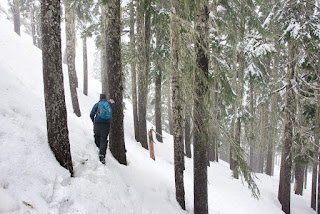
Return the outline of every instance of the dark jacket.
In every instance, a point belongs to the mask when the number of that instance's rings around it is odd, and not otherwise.
[[[97,123],[109,123],[112,121],[109,119],[107,120],[103,119],[96,114],[97,112],[99,103],[101,100],[99,102],[94,105],[92,109],[90,115],[90,119],[91,117],[92,122]],[[116,104],[114,103],[112,103],[108,101],[111,108],[114,108],[112,107]]]

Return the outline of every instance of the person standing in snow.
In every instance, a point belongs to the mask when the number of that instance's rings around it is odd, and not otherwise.
[[[108,102],[106,99],[106,94],[100,94],[100,98],[99,102],[94,105],[91,111],[90,116],[91,119],[94,125],[94,133],[95,143],[96,145],[99,149],[99,158],[102,164],[105,164],[105,158],[108,141],[107,139],[109,132],[111,120],[111,109],[115,104],[114,100],[112,99],[111,98]]]

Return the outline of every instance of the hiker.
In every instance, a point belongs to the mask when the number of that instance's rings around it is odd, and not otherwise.
[[[91,111],[90,116],[91,119],[94,124],[94,133],[95,143],[96,145],[99,149],[99,158],[101,163],[105,165],[105,158],[108,141],[107,139],[109,132],[111,120],[111,109],[115,104],[114,100],[112,99],[111,98],[108,102],[106,99],[106,94],[100,94],[100,98],[99,102],[94,105]]]

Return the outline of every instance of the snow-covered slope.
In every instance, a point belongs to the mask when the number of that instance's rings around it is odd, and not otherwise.
[[[181,210],[175,199],[173,155],[173,137],[165,133],[164,143],[156,142],[155,147],[156,162],[149,158],[149,153],[134,140],[132,110],[131,104],[127,101],[124,121],[128,166],[124,166],[117,163],[108,149],[105,166],[98,161],[98,150],[94,144],[92,131],[93,127],[89,115],[91,108],[98,99],[101,83],[91,78],[89,82],[89,97],[82,94],[81,84],[78,93],[82,117],[78,118],[73,114],[68,82],[68,76],[64,66],[64,75],[65,89],[68,117],[68,125],[75,176],[71,179],[69,173],[57,163],[48,145],[46,137],[46,122],[43,91],[41,51],[32,45],[31,38],[24,34],[20,37],[13,32],[13,25],[0,14],[0,129],[0,213],[58,213],[65,214],[82,213],[87,214],[95,213],[144,214],[157,213],[162,214],[193,213],[193,160],[186,158],[185,182],[186,200],[186,211]],[[222,214],[239,213],[282,213],[280,205],[277,200],[278,176],[272,177],[260,174],[258,182],[262,197],[258,200],[251,197],[251,193],[241,181],[232,179],[228,164],[221,161],[212,165],[208,170],[209,212]],[[309,208],[310,200],[310,187],[305,192],[305,196],[292,196],[292,214],[309,213],[315,213]],[[78,75],[81,82],[81,65],[78,65]]]

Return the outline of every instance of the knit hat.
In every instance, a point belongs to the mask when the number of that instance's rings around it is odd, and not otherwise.
[[[100,94],[100,100],[105,99],[106,99],[106,94]]]

